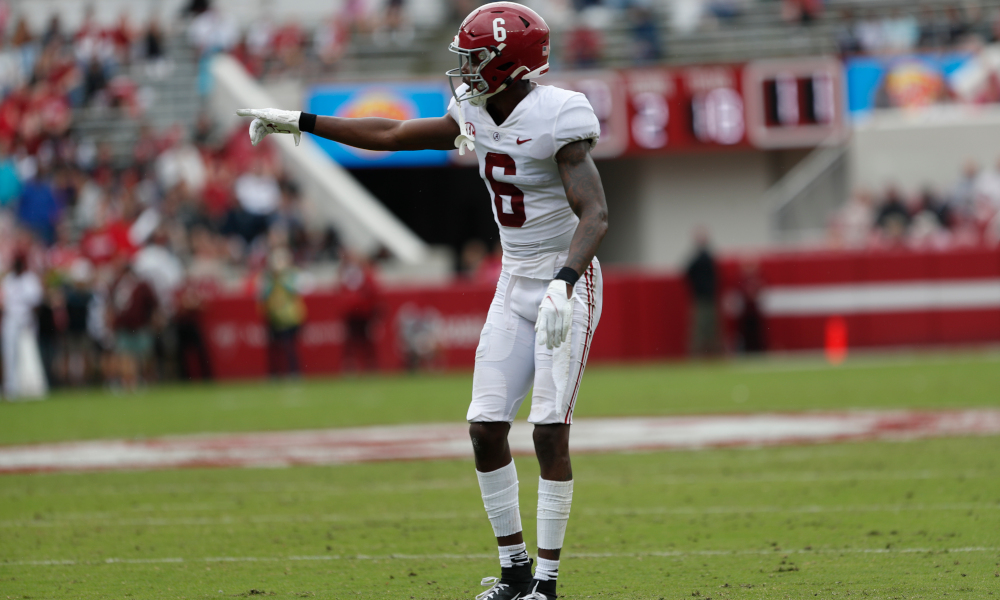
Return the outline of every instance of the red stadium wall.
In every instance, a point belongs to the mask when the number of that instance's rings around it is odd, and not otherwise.
[[[969,250],[943,253],[910,252],[773,254],[758,258],[763,291],[767,343],[770,350],[806,350],[823,348],[829,319],[840,318],[847,325],[848,345],[854,347],[979,343],[1000,340],[1000,252]],[[383,370],[400,370],[412,365],[432,369],[471,368],[480,330],[493,293],[493,286],[458,283],[443,287],[394,288],[381,293],[377,318],[371,328],[376,365]],[[683,357],[687,348],[689,300],[685,285],[679,276],[611,272],[605,275],[604,311],[589,355],[593,361],[632,361]],[[206,307],[204,325],[216,374],[223,378],[262,377],[266,372],[266,333],[253,298],[217,298]],[[308,296],[309,320],[300,337],[300,352],[304,374],[335,374],[344,368],[345,330],[341,298],[335,292]],[[723,299],[738,285],[741,269],[739,260],[727,259],[722,261]],[[734,331],[731,319],[726,330]]]
[[[472,366],[480,332],[494,291],[492,286],[459,283],[443,287],[417,287],[384,291],[380,296],[378,316],[371,328],[377,364],[383,371],[407,368],[407,349],[419,344],[425,351],[418,361],[422,368],[459,368]],[[625,274],[612,274],[605,277],[605,303],[600,325],[594,338],[590,356],[592,360],[638,360],[682,356],[685,351],[687,299],[682,282],[675,278]],[[203,317],[214,371],[221,378],[259,377],[267,373],[266,345],[267,335],[256,304],[251,297],[218,298],[209,304]],[[307,296],[309,319],[300,336],[300,355],[304,374],[336,373],[342,370],[346,335],[340,298],[334,293]],[[631,319],[637,319],[646,335],[636,337],[629,334]],[[418,328],[417,337],[406,332]]]
[[[823,347],[827,324],[832,317],[842,318],[847,327],[849,346],[859,348],[981,343],[1000,340],[1000,251],[970,249],[945,252],[882,251],[876,252],[785,254],[768,255],[759,261],[760,277],[766,284],[763,303],[767,320],[768,348],[772,350],[803,350]],[[730,287],[738,279],[740,268],[736,261],[728,261],[724,268],[726,282]]]

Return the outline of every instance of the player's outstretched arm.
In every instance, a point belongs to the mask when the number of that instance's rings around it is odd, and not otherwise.
[[[583,274],[593,259],[608,229],[608,209],[601,179],[590,153],[590,140],[583,140],[566,144],[556,155],[556,159],[569,204],[580,220],[570,246],[568,258],[565,266],[571,268],[579,275]]]
[[[455,148],[455,139],[460,133],[459,126],[451,116],[446,115],[441,117],[415,119],[403,121],[381,118],[345,118],[318,116],[312,134],[348,145],[369,150],[397,151],[430,149],[441,150],[451,150]]]
[[[436,118],[417,119],[402,121],[380,118],[344,118],[321,116],[295,111],[270,109],[238,109],[236,115],[254,117],[249,130],[252,143],[256,145],[266,136],[273,133],[288,133],[293,135],[297,146],[301,132],[312,133],[321,137],[362,149],[392,151],[429,149],[448,150],[455,148],[455,141],[461,132],[459,126],[450,115]]]

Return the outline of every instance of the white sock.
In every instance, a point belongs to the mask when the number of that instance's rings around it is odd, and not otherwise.
[[[513,461],[507,465],[494,471],[483,473],[477,471],[477,475],[485,508],[496,537],[503,537],[522,532],[518,501],[518,483],[516,469]]]
[[[542,581],[555,581],[558,576],[559,560],[550,560],[539,557],[537,560],[537,564],[534,576],[534,579]]]
[[[560,482],[544,480],[540,478],[538,494],[537,526],[538,545],[539,549],[558,550],[562,548],[572,500],[573,490],[573,481]]]
[[[526,549],[526,544],[522,542],[520,544],[508,546],[499,546],[500,563],[502,568],[509,568],[513,566],[523,566],[529,564],[529,558]]]

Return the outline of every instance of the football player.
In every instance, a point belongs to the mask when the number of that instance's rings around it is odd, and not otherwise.
[[[459,56],[459,67],[448,72],[454,96],[444,117],[400,121],[377,118],[339,118],[272,109],[244,109],[237,114],[254,118],[249,132],[254,145],[270,133],[311,134],[359,148],[380,151],[433,149],[475,150],[481,175],[489,189],[503,249],[502,270],[476,352],[471,405],[467,415],[483,501],[499,547],[502,576],[485,578],[479,600],[554,600],[559,561],[573,494],[573,479],[568,443],[575,405],[591,342],[602,312],[602,273],[595,254],[607,230],[607,207],[600,176],[589,152],[599,139],[600,124],[584,95],[534,82],[548,71],[549,29],[541,17],[526,6],[510,2],[495,2],[478,8],[464,20],[449,49]],[[538,562],[534,575],[523,538],[518,501],[518,480],[507,439],[511,424],[529,389],[533,389],[529,422],[534,424],[533,438],[540,471],[537,512]]]

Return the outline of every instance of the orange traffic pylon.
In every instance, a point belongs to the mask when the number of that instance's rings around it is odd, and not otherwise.
[[[848,330],[846,321],[843,317],[837,316],[829,318],[826,323],[825,336],[825,354],[829,363],[833,365],[837,365],[841,363],[846,359],[848,352]]]

